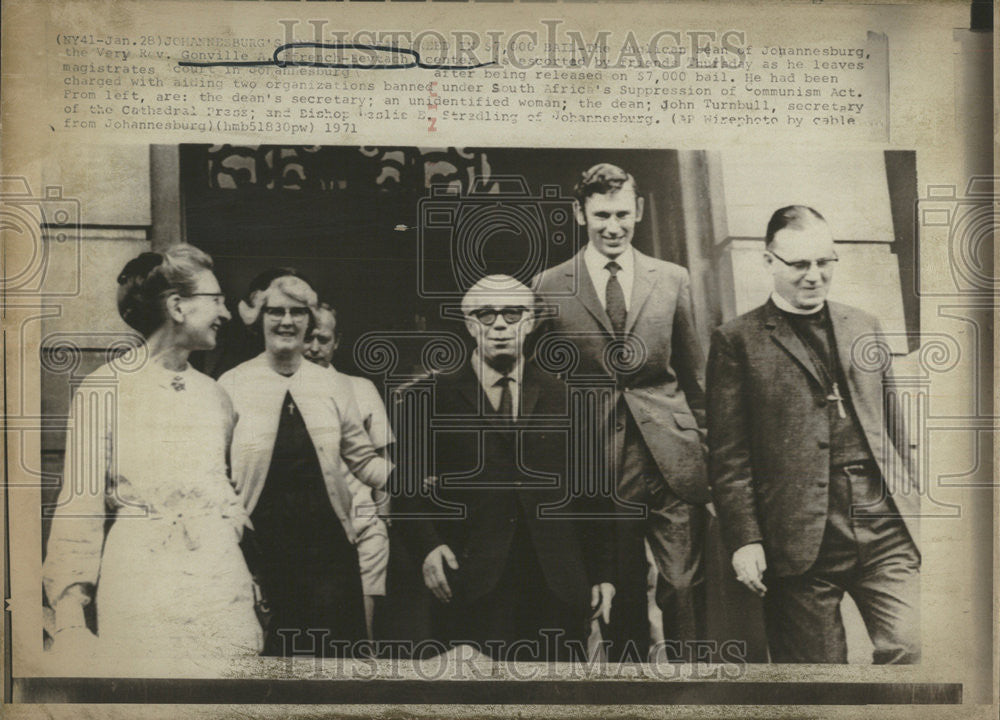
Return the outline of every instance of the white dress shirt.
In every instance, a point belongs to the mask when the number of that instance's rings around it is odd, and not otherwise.
[[[473,353],[471,362],[476,375],[494,411],[499,411],[502,393],[502,386],[496,383],[505,376],[483,361],[477,349]],[[519,357],[508,376],[513,380],[509,383],[512,401],[512,409],[514,417],[518,417],[523,373],[523,357]]]
[[[630,246],[616,258],[609,258],[593,247],[589,242],[584,249],[584,261],[601,305],[606,309],[606,288],[611,273],[605,266],[613,260],[621,267],[617,274],[617,278],[622,288],[624,296],[626,311],[630,309],[634,275],[634,249]]]

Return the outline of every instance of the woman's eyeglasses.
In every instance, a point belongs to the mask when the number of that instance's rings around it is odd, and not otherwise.
[[[221,292],[214,293],[206,292],[196,292],[194,293],[177,293],[182,297],[186,298],[201,297],[208,297],[212,298],[216,306],[225,306],[225,294]],[[174,292],[173,290],[168,292]]]
[[[310,312],[308,307],[299,306],[286,308],[282,307],[265,306],[262,311],[266,317],[279,321],[283,320],[286,314],[290,315],[293,320],[297,321],[302,320],[307,318]]]

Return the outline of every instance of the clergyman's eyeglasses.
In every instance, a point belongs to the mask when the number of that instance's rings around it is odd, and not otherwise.
[[[821,258],[814,260],[806,260],[790,261],[786,260],[774,252],[769,250],[770,254],[784,264],[799,273],[804,274],[808,272],[814,263],[821,272],[831,268],[839,261],[838,257]]]

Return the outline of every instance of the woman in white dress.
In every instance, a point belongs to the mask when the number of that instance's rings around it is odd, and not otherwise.
[[[118,306],[123,319],[145,337],[145,361],[138,370],[124,371],[111,362],[85,378],[74,396],[67,438],[64,481],[54,515],[43,570],[44,589],[55,612],[54,649],[91,647],[118,656],[192,657],[255,654],[262,648],[262,632],[255,613],[253,583],[238,544],[248,517],[227,476],[226,454],[233,423],[231,403],[214,381],[188,365],[189,352],[214,348],[218,328],[230,317],[208,255],[191,245],[179,244],[162,253],[144,253],[127,264],[118,279]],[[93,596],[96,604],[98,644],[85,626],[83,609]],[[105,540],[105,516],[115,517]]]

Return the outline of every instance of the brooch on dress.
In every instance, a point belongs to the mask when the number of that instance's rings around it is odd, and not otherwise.
[[[183,376],[178,375],[173,378],[171,382],[171,386],[176,392],[184,391],[186,387]]]

